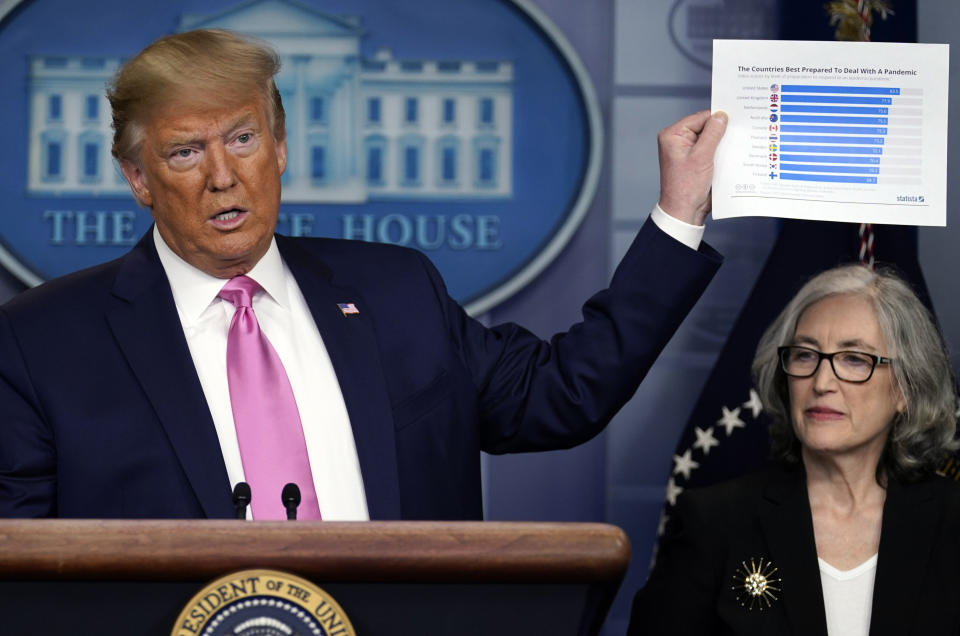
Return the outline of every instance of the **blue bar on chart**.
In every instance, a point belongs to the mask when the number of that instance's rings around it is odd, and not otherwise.
[[[810,123],[841,124],[872,125],[883,126],[889,123],[888,118],[884,117],[863,117],[821,116],[799,115],[783,115],[781,119],[782,123]]]
[[[878,165],[880,162],[880,157],[872,156],[840,156],[820,155],[798,154],[781,154],[780,158],[782,162],[830,163],[836,164],[841,163],[848,163]],[[787,148],[786,145],[781,148]]]
[[[841,96],[831,95],[807,95],[795,94],[793,95],[783,95],[781,101],[785,103],[803,103],[812,102],[826,104],[868,104],[889,105],[893,103],[892,98],[886,97]]]
[[[853,131],[849,127],[829,126],[814,126],[792,125],[782,125],[781,132],[814,133],[848,134],[854,132],[858,134],[873,135],[884,135],[888,132],[887,128],[881,127],[859,127]]]
[[[823,113],[846,114],[883,115],[889,115],[889,108],[883,107],[862,107],[840,106],[816,105],[783,104],[780,109],[782,113]]]
[[[883,154],[883,149],[878,147],[858,147],[807,145],[797,145],[790,144],[781,146],[781,151],[786,152],[809,153],[827,153],[850,154],[866,154],[879,155]]]
[[[877,177],[868,177],[837,175],[817,175],[797,173],[781,173],[779,178],[783,180],[816,181],[838,183],[848,183],[877,184]]]
[[[859,137],[816,135],[804,135],[790,134],[781,136],[781,142],[790,142],[801,143],[805,142],[822,143],[855,144],[862,144],[872,146],[882,146],[884,143],[884,137]]]
[[[844,173],[849,174],[879,174],[879,168],[872,166],[827,165],[812,165],[788,163],[781,161],[780,167],[780,171],[809,172]]]
[[[849,85],[851,86],[809,85],[793,85],[785,84],[781,86],[781,92],[785,94],[790,93],[813,93],[836,94],[871,94],[894,95],[900,95],[900,88],[892,87],[876,87]]]

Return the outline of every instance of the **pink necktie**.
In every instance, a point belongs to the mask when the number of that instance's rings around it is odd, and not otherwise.
[[[298,519],[321,519],[297,405],[281,360],[260,328],[252,306],[252,296],[262,289],[259,284],[244,275],[228,281],[218,295],[236,306],[227,337],[227,373],[231,403],[245,477],[252,490],[251,506],[254,519],[286,519],[286,512],[281,499],[282,486],[290,482],[297,484],[301,492],[301,503],[298,509]]]

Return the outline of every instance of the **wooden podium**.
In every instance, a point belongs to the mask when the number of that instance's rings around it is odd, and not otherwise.
[[[525,634],[584,635],[598,632],[629,563],[630,543],[621,529],[605,524],[461,522],[312,522],[13,520],[0,522],[0,622],[3,634],[169,636],[180,611],[207,582],[234,571],[261,568],[285,571],[319,585],[341,605],[359,635]]]

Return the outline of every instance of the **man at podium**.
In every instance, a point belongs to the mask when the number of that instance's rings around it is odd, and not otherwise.
[[[217,518],[234,517],[233,487],[241,481],[250,485],[252,519],[283,518],[281,491],[288,482],[300,487],[300,519],[481,519],[480,452],[507,453],[571,447],[598,434],[632,393],[720,265],[720,255],[700,241],[709,204],[713,154],[726,125],[725,116],[701,112],[660,132],[661,198],[609,283],[583,306],[583,321],[546,343],[514,323],[484,328],[449,297],[438,273],[422,253],[393,246],[320,238],[290,238],[275,234],[287,150],[283,106],[273,79],[280,65],[276,52],[258,42],[227,31],[203,30],[168,36],[152,44],[121,68],[109,89],[115,133],[113,149],[136,200],[150,211],[155,223],[132,250],[120,259],[61,278],[23,293],[0,309],[0,517]]]

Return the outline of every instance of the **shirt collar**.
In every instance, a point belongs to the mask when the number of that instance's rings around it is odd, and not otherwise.
[[[181,316],[181,322],[194,323],[216,298],[226,281],[206,273],[185,261],[170,248],[154,225],[153,236],[158,255],[171,287],[176,307]],[[273,300],[282,307],[289,307],[284,265],[274,238],[272,238],[268,250],[247,275],[258,283]]]

